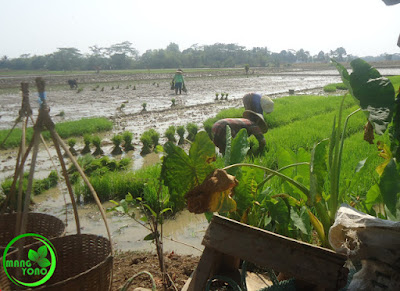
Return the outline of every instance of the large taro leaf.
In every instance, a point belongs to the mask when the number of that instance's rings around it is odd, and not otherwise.
[[[248,139],[248,135],[246,129],[242,128],[236,135],[235,138],[231,140],[230,146],[228,152],[228,145],[225,157],[225,164],[226,166],[234,164],[243,162],[246,156],[248,151],[250,148]],[[235,167],[237,168],[231,168],[227,170],[228,173],[235,176],[240,168]],[[229,152],[229,157],[228,155]]]
[[[166,155],[163,160],[161,176],[166,186],[168,186],[170,191],[174,191],[179,195],[183,197],[189,190],[198,185],[215,169],[213,163],[215,160],[215,146],[209,138],[206,132],[202,131],[197,134],[197,135],[189,151],[189,155],[185,154],[184,150],[170,142],[167,142],[164,148]]]
[[[394,103],[395,91],[393,86],[389,79],[382,77],[380,73],[375,68],[371,67],[368,63],[361,59],[355,59],[349,64],[353,67],[353,71],[350,76],[350,83],[352,90],[352,95],[358,100],[362,110],[367,113],[368,119],[374,127],[376,133],[380,135],[384,133],[388,125],[391,121],[394,108]]]
[[[400,193],[400,176],[397,170],[396,165],[396,161],[392,158],[385,168],[379,182],[379,188],[383,198],[384,203],[393,215],[397,214],[396,213],[396,206],[398,193]]]

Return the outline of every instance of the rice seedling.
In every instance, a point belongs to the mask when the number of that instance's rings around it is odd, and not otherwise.
[[[152,148],[152,139],[150,134],[146,131],[141,135],[140,140],[142,142],[142,146],[141,155],[145,155],[151,152]]]
[[[192,123],[188,123],[186,126],[186,128],[188,132],[187,140],[188,139],[190,141],[194,141],[194,139],[198,131],[198,126],[196,124]]]
[[[183,126],[178,126],[177,129],[177,134],[179,135],[179,139],[178,144],[180,145],[184,143],[184,141],[185,127]]]
[[[69,139],[68,139],[67,143],[69,147],[69,151],[73,154],[72,155],[76,156],[77,155],[77,151],[74,148],[74,147],[76,144],[76,140],[75,138],[71,138]]]
[[[84,148],[81,150],[81,154],[84,155],[88,153],[90,153],[91,149],[90,151],[90,145],[92,142],[92,138],[89,134],[85,134],[83,138],[84,142]]]
[[[112,139],[111,139],[114,145],[114,147],[111,153],[113,155],[118,155],[122,154],[122,150],[120,146],[122,142],[123,138],[122,135],[117,134],[112,137]]]
[[[169,126],[165,133],[165,137],[166,136],[168,141],[171,142],[175,143],[176,141],[175,134],[176,130],[175,126],[171,125],[173,126]]]
[[[131,132],[127,131],[125,131],[122,135],[122,137],[124,141],[124,145],[123,145],[125,152],[127,152],[133,150],[134,150],[134,146],[132,144],[132,140],[133,136]]]
[[[77,93],[81,93],[83,90],[83,88],[78,88]]]
[[[136,90],[136,85],[134,85],[133,88],[133,90]]]
[[[228,100],[228,97],[229,93],[225,93],[225,100]]]
[[[219,94],[220,93],[215,93],[215,97],[216,95],[215,100],[218,100]]]
[[[336,86],[335,84],[330,84],[323,87],[324,92],[329,92],[327,93],[336,92],[337,87]]]
[[[177,106],[176,105],[176,99],[174,98],[172,98],[171,101],[172,102],[171,107]]]
[[[145,102],[143,103],[142,104],[142,111],[147,111],[146,106],[147,108],[147,103]]]
[[[103,155],[104,153],[104,152],[101,148],[101,138],[99,136],[95,136],[92,138],[92,142],[95,147],[95,151],[93,153],[94,157],[95,156]]]
[[[225,93],[221,93],[221,97],[220,100],[223,100],[225,95]]]

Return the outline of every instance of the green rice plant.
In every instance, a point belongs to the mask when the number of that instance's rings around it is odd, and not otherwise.
[[[67,143],[69,147],[69,151],[73,154],[71,155],[77,155],[77,151],[74,148],[74,147],[76,144],[76,140],[75,138],[72,138],[68,139]]]
[[[66,139],[70,137],[77,136],[82,136],[85,134],[90,134],[98,132],[107,131],[111,130],[113,127],[113,122],[105,118],[92,118],[88,119],[83,119],[75,121],[70,121],[58,123],[55,125],[55,129],[62,139]],[[11,133],[3,145],[4,148],[18,147],[20,144],[22,134],[22,130],[16,127]],[[10,130],[0,130],[0,141],[2,144],[9,133]],[[33,136],[33,129],[29,127],[26,132],[26,142],[29,143]],[[47,131],[43,131],[42,134],[46,140],[50,139],[50,133]]]
[[[160,134],[155,130],[153,129],[152,129],[148,130],[148,131],[151,137],[153,148],[155,148],[159,143]]]
[[[131,132],[127,131],[125,131],[124,133],[123,131],[122,137],[124,141],[124,145],[123,145],[125,152],[127,152],[133,150],[134,150],[134,146],[132,144],[132,140],[133,136]]]
[[[102,93],[104,91],[104,87],[102,87],[101,90]]]
[[[184,141],[185,127],[183,126],[178,126],[177,129],[177,134],[179,135],[179,139],[178,144],[180,145],[184,143]]]
[[[126,106],[126,104],[124,103],[122,103],[119,108],[121,110],[123,110]]]
[[[175,126],[171,125],[172,126],[169,126],[165,133],[165,137],[166,136],[168,141],[175,143],[176,141],[175,134],[176,130]]]
[[[63,109],[59,114],[60,117],[65,117],[65,112]]]
[[[218,100],[219,94],[220,93],[215,93],[215,100]]]
[[[122,150],[120,146],[122,142],[123,138],[122,135],[117,134],[112,137],[112,139],[111,139],[114,145],[114,147],[111,153],[113,155],[118,155],[122,154]]]
[[[329,84],[323,87],[324,92],[329,92],[327,93],[336,92],[337,87],[336,86],[335,84]]]
[[[133,90],[136,90],[136,85],[134,85],[133,88]]]
[[[91,149],[90,151],[90,145],[92,142],[92,138],[89,134],[85,134],[83,138],[84,142],[84,148],[81,150],[81,154],[84,155],[88,153],[90,153]]]
[[[103,155],[104,153],[104,152],[101,148],[101,138],[99,136],[95,136],[92,138],[92,142],[95,147],[95,151],[93,153],[94,156]]]
[[[176,105],[176,99],[174,98],[172,98],[171,101],[172,102],[171,107],[177,106]]]
[[[225,94],[225,100],[228,100],[228,95],[230,94],[226,93]]]
[[[221,99],[219,100],[223,100],[225,95],[225,93],[221,93]]]
[[[150,153],[152,150],[152,139],[151,134],[147,131],[146,131],[141,135],[140,140],[141,141],[143,146],[142,145],[141,155],[145,155]]]
[[[147,111],[146,106],[147,108],[147,103],[145,102],[143,103],[142,104],[142,111]]]
[[[78,88],[77,93],[81,93],[83,90],[83,88]]]
[[[190,141],[194,141],[196,135],[198,131],[198,126],[196,124],[192,123],[188,123],[186,126],[186,128],[188,132],[187,140],[188,139]]]

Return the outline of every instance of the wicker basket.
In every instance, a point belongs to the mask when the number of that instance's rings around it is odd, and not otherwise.
[[[28,213],[27,233],[34,233],[42,235],[49,239],[59,237],[65,234],[65,226],[63,222],[58,218],[54,216],[46,214],[40,213]],[[0,252],[4,249],[9,242],[16,236],[15,232],[16,228],[17,213],[11,214],[5,214],[0,216]],[[25,238],[25,244],[30,244],[36,242],[36,240],[32,238]]]
[[[55,246],[57,257],[57,262],[56,269],[52,277],[43,285],[33,290],[58,290],[56,291],[68,290],[87,291],[92,290],[105,291],[110,289],[111,285],[113,262],[113,257],[111,253],[111,245],[109,240],[103,237],[91,234],[77,234],[51,239],[50,242]],[[3,266],[1,266],[0,279],[0,288],[2,291],[7,290],[14,290],[16,286],[7,278],[4,272]],[[7,259],[16,259],[17,251],[7,254]],[[22,256],[27,256],[29,250],[34,244],[24,247],[25,254]]]

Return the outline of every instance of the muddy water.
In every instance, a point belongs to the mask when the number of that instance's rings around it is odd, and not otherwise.
[[[340,82],[340,76],[333,71],[321,74],[312,72],[305,74],[288,74],[241,77],[237,76],[214,78],[206,76],[202,78],[186,78],[188,93],[176,96],[169,87],[169,80],[153,82],[130,83],[131,87],[126,89],[127,83],[112,91],[110,85],[104,85],[104,91],[92,91],[94,86],[82,86],[84,90],[79,93],[73,90],[48,91],[48,100],[53,121],[77,120],[86,117],[106,116],[112,119],[115,125],[112,132],[102,134],[104,151],[108,154],[112,150],[111,136],[127,130],[133,133],[135,150],[127,155],[133,158],[133,169],[135,170],[158,161],[160,157],[156,154],[149,155],[144,158],[139,155],[141,146],[139,141],[141,132],[154,127],[161,135],[160,143],[163,144],[165,140],[163,134],[168,126],[173,125],[178,126],[193,122],[201,127],[203,121],[225,108],[242,106],[241,99],[245,93],[256,92],[269,95],[273,98],[287,95],[289,89],[294,89],[297,94],[324,94],[321,88],[328,83]],[[116,249],[123,250],[133,249],[138,250],[152,250],[153,246],[142,238],[149,233],[146,229],[131,219],[109,213],[107,215]],[[185,211],[165,223],[164,232],[165,236],[199,248],[207,224],[204,216],[191,214]],[[56,188],[35,198],[35,211],[50,213],[65,221],[67,215],[68,232],[72,233],[76,232],[72,210],[68,197],[64,198],[66,190]],[[0,98],[0,129],[12,128],[21,105],[21,97],[17,94],[2,94]],[[80,205],[79,216],[81,220],[82,232],[106,235],[104,224],[95,205]],[[55,149],[49,144],[50,155],[41,144],[36,167],[35,178],[45,178],[53,167],[52,159],[56,168],[60,168]],[[0,182],[13,175],[18,149],[0,151]],[[165,239],[165,250],[184,254],[188,253],[199,254],[196,249]],[[31,93],[31,104],[35,117],[38,110],[37,97]],[[229,93],[228,101],[214,101],[216,93]],[[78,139],[75,148],[79,150],[84,147],[82,139]],[[177,106],[171,108],[172,98],[176,99]],[[142,112],[142,103],[147,103],[147,111]],[[57,115],[62,111],[66,114],[63,118]],[[28,160],[26,166],[27,171],[30,165]],[[131,88],[136,85],[136,91]],[[106,203],[105,208],[111,206]],[[122,104],[126,105],[120,110]]]

